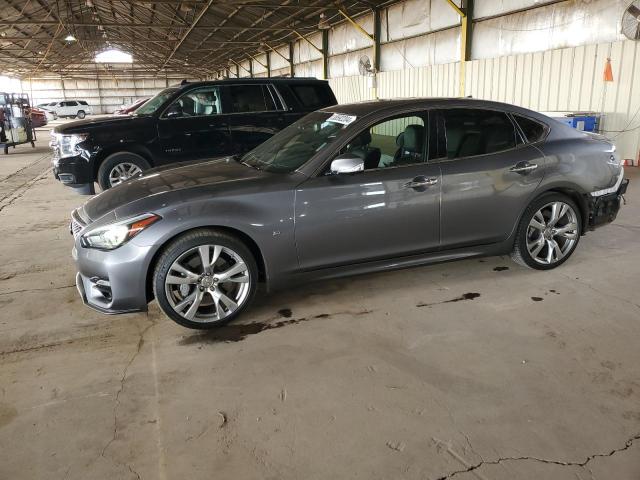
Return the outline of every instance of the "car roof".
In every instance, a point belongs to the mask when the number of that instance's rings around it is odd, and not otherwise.
[[[243,77],[241,78],[233,78],[205,81],[191,82],[187,82],[171,85],[174,88],[180,88],[182,89],[202,86],[232,84],[271,83],[278,84],[313,83],[328,84],[327,80],[318,79],[314,77]]]
[[[544,121],[547,117],[537,112],[520,107],[511,104],[486,100],[476,99],[469,97],[414,97],[416,98],[384,99],[335,105],[326,107],[320,111],[331,113],[340,113],[362,117],[372,113],[389,110],[391,114],[395,110],[400,111],[411,108],[451,108],[455,107],[466,108],[485,108],[499,110],[507,112],[518,113]]]

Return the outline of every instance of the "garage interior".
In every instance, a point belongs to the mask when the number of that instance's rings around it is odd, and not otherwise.
[[[106,316],[85,307],[76,289],[68,214],[87,199],[61,186],[51,175],[50,128],[70,120],[60,118],[37,130],[36,146],[19,145],[0,157],[0,220],[4,239],[0,257],[0,479],[259,479],[391,478],[400,479],[639,479],[640,471],[640,302],[635,292],[640,277],[638,164],[640,159],[640,26],[635,40],[622,31],[629,0],[409,0],[400,2],[288,0],[146,0],[0,0],[0,92],[28,94],[33,106],[63,100],[86,100],[96,119],[183,80],[286,76],[326,78],[340,103],[402,97],[471,97],[511,103],[571,121],[571,114],[586,112],[598,118],[598,131],[614,141],[631,182],[626,201],[614,223],[585,235],[571,260],[553,271],[531,271],[504,257],[490,257],[314,283],[256,298],[253,308],[238,321],[206,333],[187,330],[164,318],[154,302],[147,313]],[[121,58],[96,61],[96,56],[110,49]]]

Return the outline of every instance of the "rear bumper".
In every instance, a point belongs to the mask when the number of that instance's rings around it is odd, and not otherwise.
[[[615,220],[623,201],[623,196],[626,192],[629,183],[629,179],[623,178],[615,192],[589,198],[588,205],[589,209],[588,224],[589,229],[594,229],[598,227],[611,222]]]

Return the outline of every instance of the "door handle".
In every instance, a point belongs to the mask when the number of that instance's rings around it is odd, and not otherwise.
[[[438,179],[434,177],[429,177],[419,176],[404,184],[403,185],[404,188],[422,188],[430,186],[438,183]]]
[[[509,169],[512,172],[517,173],[526,174],[538,168],[538,165],[534,163],[524,162],[519,162],[514,166]]]

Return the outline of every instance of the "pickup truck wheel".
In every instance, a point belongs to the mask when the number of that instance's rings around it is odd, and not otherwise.
[[[211,329],[225,324],[238,316],[250,303],[256,292],[258,273],[255,259],[245,244],[232,235],[212,229],[199,229],[182,235],[165,247],[164,251],[158,260],[153,275],[153,286],[155,297],[164,313],[177,323],[185,327],[195,329]]]
[[[134,153],[128,152],[119,152],[109,156],[104,160],[99,169],[97,179],[102,190],[106,190],[121,183],[142,172],[150,168],[149,163],[142,157]]]
[[[580,211],[573,200],[562,194],[552,192],[541,196],[532,202],[523,215],[519,225],[513,251],[511,255],[513,260],[520,264],[534,269],[543,270],[553,269],[566,261],[574,251],[579,241],[581,234],[581,218]]]

